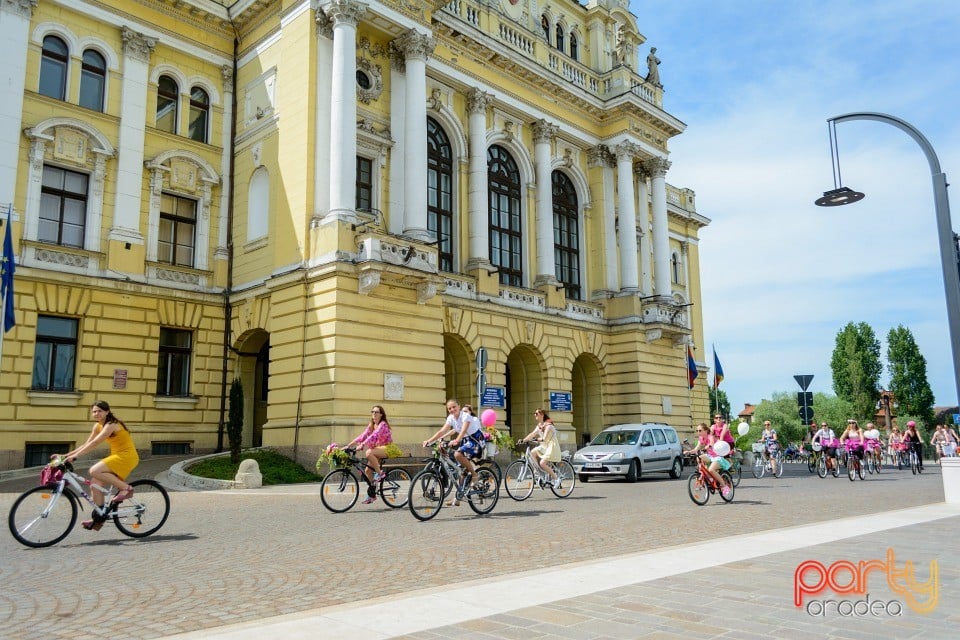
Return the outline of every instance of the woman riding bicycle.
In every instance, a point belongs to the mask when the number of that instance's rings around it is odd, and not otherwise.
[[[550,478],[549,482],[553,486],[557,486],[558,478],[550,463],[560,462],[562,452],[556,430],[552,420],[543,409],[538,408],[534,415],[539,422],[532,432],[522,439],[520,443],[526,443],[532,438],[540,439],[540,444],[530,452],[533,460]]]
[[[836,447],[835,442],[837,439],[834,431],[828,427],[828,423],[823,422],[820,429],[814,435],[812,441],[814,443],[820,444],[826,461],[826,468],[828,472],[832,472],[834,463],[836,465]]]
[[[364,431],[347,446],[349,448],[364,449],[368,465],[363,472],[368,482],[367,497],[361,504],[369,504],[377,500],[375,485],[385,477],[379,462],[387,457],[386,446],[392,443],[392,434],[385,411],[381,405],[374,405],[371,410],[371,417]]]
[[[72,461],[84,453],[96,447],[106,440],[110,446],[110,454],[92,466],[89,471],[91,478],[101,486],[112,486],[117,488],[118,492],[113,499],[113,503],[119,503],[133,495],[133,489],[125,480],[139,463],[139,457],[130,432],[124,423],[111,412],[109,404],[104,401],[97,401],[92,404],[91,413],[95,423],[86,442],[63,456],[65,460]],[[105,521],[104,517],[95,511],[91,520],[80,523],[87,530],[99,531]],[[91,496],[98,507],[103,505],[104,497],[100,490],[91,484]]]
[[[840,438],[841,444],[845,446],[847,450],[857,457],[862,464],[864,457],[864,449],[865,437],[856,420],[851,419],[847,421],[847,426]]]
[[[903,437],[903,442],[908,445],[908,450],[912,450],[917,454],[918,464],[917,466],[919,470],[923,470],[923,463],[922,450],[924,442],[919,432],[915,421],[911,420],[907,422],[907,427]]]
[[[730,461],[721,456],[717,456],[713,449],[713,445],[719,441],[705,423],[700,423],[696,429],[698,443],[692,448],[683,453],[691,453],[702,452],[699,457],[701,462],[706,466],[707,470],[721,488],[721,496],[728,496],[732,488],[720,474],[720,470],[727,471],[732,467]]]
[[[776,455],[780,448],[777,431],[772,426],[770,421],[765,421],[763,430],[760,437],[759,441],[763,442],[764,446],[764,459],[770,463],[773,477],[778,477],[777,466],[777,457]]]

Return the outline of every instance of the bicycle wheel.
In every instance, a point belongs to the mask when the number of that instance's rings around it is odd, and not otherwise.
[[[353,508],[359,496],[359,485],[355,476],[348,469],[336,469],[325,476],[321,484],[321,500],[325,507],[335,513],[341,513]]]
[[[856,476],[856,460],[855,456],[851,456],[848,462],[847,467],[847,471],[850,481],[854,481]]]
[[[688,480],[688,493],[692,501],[698,505],[704,505],[708,502],[710,493],[706,480],[702,477],[700,471],[694,471],[690,476]]]
[[[152,534],[162,527],[169,515],[170,509],[170,501],[166,490],[158,483],[152,480],[139,480],[130,483],[134,490],[133,496],[118,504],[112,513],[114,523],[121,533],[130,537],[141,538]]]
[[[883,467],[883,455],[879,453],[876,454],[874,467],[877,474],[881,474],[880,473]]]
[[[563,498],[568,497],[574,491],[576,478],[573,466],[567,460],[562,460],[554,465],[554,469],[559,479],[559,486],[550,486],[551,490],[556,497]]]
[[[864,468],[865,464],[864,461],[858,460],[855,464],[857,474],[860,480],[864,480],[866,474],[865,473]]]
[[[809,474],[816,473],[819,465],[819,460],[821,456],[810,455],[807,459],[807,466]]]
[[[387,475],[379,484],[379,492],[385,503],[392,508],[400,508],[405,507],[409,496],[409,490],[411,478],[409,474],[405,469],[400,468],[390,469]]]
[[[872,476],[874,472],[874,461],[872,455],[869,454],[865,456],[862,466],[866,466],[866,471]]]
[[[765,470],[766,463],[761,455],[755,455],[752,471],[755,478],[759,479],[763,477]]]
[[[776,471],[776,477],[778,478],[782,477],[784,470],[784,458],[782,454],[778,454],[775,459]]]
[[[732,502],[734,498],[735,488],[731,474],[727,471],[721,471],[720,473],[721,477],[725,479],[730,486],[730,490],[728,494],[724,495],[722,489],[720,492],[721,497],[724,501],[728,503]]]
[[[838,478],[840,475],[840,463],[838,458],[834,458],[833,463],[833,468],[832,473],[833,477]]]
[[[499,495],[498,483],[495,475],[491,469],[484,467],[477,470],[478,480],[474,483],[474,487],[469,490],[467,494],[467,501],[472,510],[479,515],[483,515],[491,512],[495,507],[498,501]]]
[[[817,463],[817,468],[816,470],[817,474],[821,479],[826,477],[828,472],[826,462],[826,457],[821,455]]]
[[[918,473],[918,468],[917,457],[914,451],[911,451],[909,455],[910,455],[910,465],[913,476]]]
[[[410,483],[408,506],[411,512],[418,520],[425,521],[435,517],[443,507],[444,489],[440,474],[425,470],[415,475]]]
[[[734,460],[731,469],[731,476],[733,480],[733,486],[735,487],[739,485],[741,481],[742,477],[742,463],[738,460]]]
[[[516,501],[522,501],[527,499],[533,492],[535,480],[534,471],[526,461],[521,459],[513,462],[507,467],[504,477],[504,485],[509,496]]]
[[[14,538],[23,545],[36,548],[50,546],[58,542],[67,536],[75,524],[78,516],[78,505],[75,496],[67,490],[59,494],[55,488],[47,487],[36,487],[24,493],[15,501],[10,510],[8,520],[10,530]]]
[[[496,478],[498,488],[502,481],[503,473],[501,467],[495,460],[489,458],[482,461],[477,464],[477,468],[489,468]]]

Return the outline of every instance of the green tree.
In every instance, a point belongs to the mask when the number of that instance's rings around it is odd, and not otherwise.
[[[240,463],[244,409],[244,396],[242,384],[239,378],[235,378],[231,385],[229,395],[229,416],[227,428],[232,463]]]
[[[729,421],[731,418],[731,410],[729,401],[725,391],[719,389],[709,391],[709,397],[711,418],[718,413],[724,416]]]
[[[890,387],[899,403],[901,414],[909,414],[922,417],[924,422],[928,424],[933,422],[933,411],[934,397],[927,378],[926,360],[919,350],[911,331],[901,325],[890,330],[887,339],[887,350],[888,370],[890,377]]]
[[[753,415],[753,430],[760,426],[761,431],[763,422],[769,420],[776,431],[782,446],[786,447],[787,443],[801,441],[806,430],[805,426],[801,424],[798,409],[796,392],[775,392],[770,400],[765,399],[755,407]],[[816,398],[814,404],[816,413]]]
[[[873,417],[879,394],[879,385],[882,366],[880,359],[880,345],[872,328],[864,322],[856,324],[850,322],[837,335],[835,348],[831,360],[834,391],[838,397],[851,403],[855,419],[868,420]]]

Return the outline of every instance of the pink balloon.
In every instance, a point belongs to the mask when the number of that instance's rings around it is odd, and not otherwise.
[[[488,427],[492,426],[496,423],[497,417],[496,412],[492,409],[486,409],[481,415],[481,422],[484,426]]]

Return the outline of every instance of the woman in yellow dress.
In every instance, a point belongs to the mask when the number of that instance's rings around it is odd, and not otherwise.
[[[540,445],[530,451],[533,460],[549,478],[550,485],[556,486],[559,480],[550,463],[560,462],[562,452],[556,429],[551,418],[541,407],[535,411],[535,419],[539,422],[533,431],[521,440],[522,444],[534,438],[540,441]]]
[[[93,481],[101,486],[114,486],[119,490],[112,502],[117,503],[133,496],[133,488],[124,480],[139,463],[139,457],[131,435],[125,424],[112,413],[108,404],[103,401],[97,401],[92,405],[91,413],[95,423],[86,442],[64,456],[69,461],[74,460],[82,454],[93,449],[106,440],[110,447],[110,455],[93,465],[89,471]],[[82,522],[82,526],[89,530],[99,530],[104,522],[103,517],[94,511],[94,519]],[[91,486],[91,493],[94,501],[98,506],[102,506],[104,497],[102,492]]]

